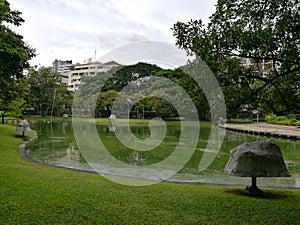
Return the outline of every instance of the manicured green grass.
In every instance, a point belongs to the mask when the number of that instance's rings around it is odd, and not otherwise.
[[[98,175],[56,168],[35,164],[22,160],[17,153],[18,146],[23,141],[21,137],[16,137],[15,127],[0,124],[0,224],[299,224],[300,218],[300,191],[294,190],[266,190],[263,197],[249,197],[243,188],[202,186],[162,183],[150,186],[136,187],[119,185],[109,181]]]

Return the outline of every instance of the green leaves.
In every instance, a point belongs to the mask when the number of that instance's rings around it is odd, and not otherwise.
[[[268,0],[264,1],[256,0],[237,0],[231,1],[219,0],[217,4],[215,13],[210,16],[211,22],[204,26],[201,21],[195,20],[185,23],[177,22],[172,29],[178,46],[186,50],[188,54],[194,53],[202,58],[208,65],[215,74],[220,83],[224,88],[228,111],[237,114],[239,108],[246,104],[262,105],[267,112],[282,113],[298,110],[300,106],[299,90],[300,70],[300,41],[299,36],[300,24],[299,3],[295,0],[288,1],[278,0]],[[240,63],[233,64],[228,58],[235,58],[240,60]],[[245,59],[249,62],[247,66],[241,64]],[[270,102],[271,99],[277,99],[277,105]],[[264,91],[268,88],[275,90],[272,93]],[[234,93],[240,93],[242,96],[230,96]],[[292,103],[287,99],[294,99]],[[287,92],[282,90],[294,90]],[[267,92],[271,96],[266,96]],[[272,109],[268,106],[272,105]]]
[[[17,34],[9,28],[9,25],[20,26],[24,21],[20,16],[22,12],[16,11],[12,11],[10,8],[10,4],[5,0],[0,0],[0,91],[0,110],[4,111],[4,112],[12,110],[11,105],[17,106],[16,102],[22,102],[27,89],[23,84],[23,70],[29,66],[28,60],[35,56],[35,50],[23,41],[23,37]],[[25,105],[23,104],[19,104],[19,110]]]
[[[20,17],[21,13],[22,12],[16,11],[11,11],[10,6],[10,4],[5,0],[0,0],[0,24],[3,24],[4,22],[15,25],[15,26],[19,26],[25,21]]]
[[[54,104],[55,111],[60,117],[63,113],[62,108],[71,107],[72,103],[73,95],[67,89],[64,84],[62,84],[60,75],[56,73],[52,73],[48,68],[42,68],[38,70],[30,69],[30,76],[28,80],[30,89],[29,95],[27,99],[28,104],[35,108],[39,110],[42,115],[46,115],[49,113],[49,109],[53,106],[51,105]]]

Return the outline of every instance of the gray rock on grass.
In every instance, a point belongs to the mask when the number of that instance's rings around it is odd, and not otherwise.
[[[274,140],[268,140],[266,141],[262,141],[254,142],[250,143],[246,142],[231,150],[230,152],[231,156],[224,170],[225,173],[230,175],[244,177],[252,177],[252,186],[245,188],[251,192],[260,192],[260,189],[256,185],[256,177],[287,177],[291,176],[288,171],[283,158],[281,151],[279,147]]]

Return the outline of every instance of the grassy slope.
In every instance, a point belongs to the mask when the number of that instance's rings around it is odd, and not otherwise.
[[[23,140],[19,137],[15,137],[15,127],[0,125],[0,224],[108,224],[299,224],[300,218],[300,191],[280,190],[267,190],[266,198],[248,197],[242,189],[234,188],[181,185],[163,183],[151,186],[137,187],[122,186],[111,182],[97,175],[73,171],[34,164],[24,161],[17,155],[17,147]]]

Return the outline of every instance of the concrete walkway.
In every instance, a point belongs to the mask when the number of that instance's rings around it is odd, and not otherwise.
[[[262,135],[263,135],[286,138],[296,139],[300,140],[300,128],[293,126],[278,125],[263,123],[252,123],[248,124],[226,124],[224,128],[225,128],[229,130],[248,133]]]

